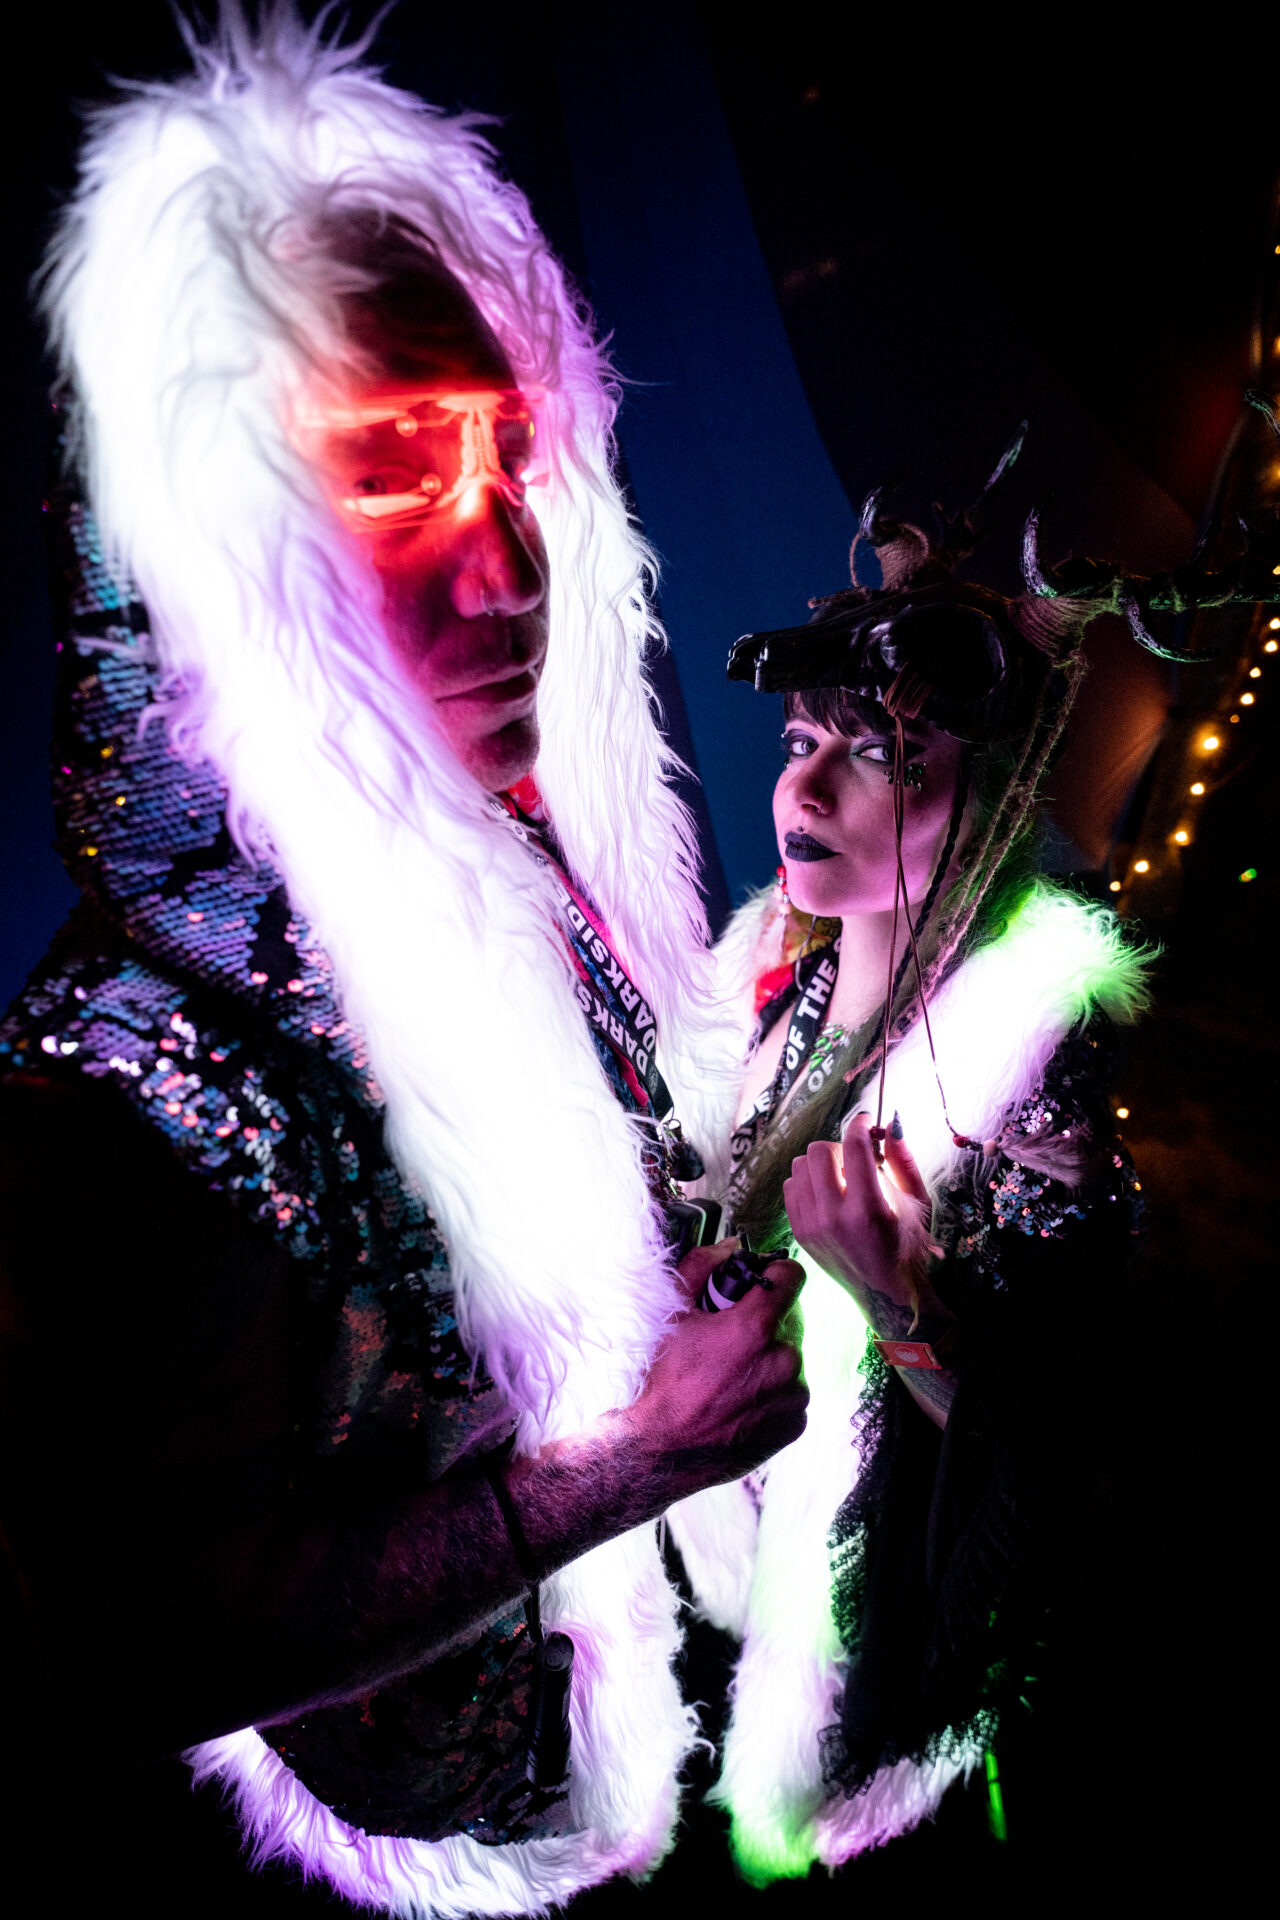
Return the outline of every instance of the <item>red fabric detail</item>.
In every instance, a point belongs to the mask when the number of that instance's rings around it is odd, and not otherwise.
[[[529,773],[513,784],[500,798],[513,801],[526,816],[537,819],[543,815],[543,803],[534,775]]]
[[[789,984],[793,976],[793,964],[785,963],[757,977],[754,992],[754,1009],[757,1014],[779,993]]]

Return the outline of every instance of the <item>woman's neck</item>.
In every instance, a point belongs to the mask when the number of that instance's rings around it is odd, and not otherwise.
[[[894,917],[892,911],[847,915],[842,918],[838,970],[828,1014],[829,1022],[851,1031],[868,1019],[883,1002],[888,984]],[[906,912],[899,910],[898,935],[893,958],[895,969],[908,945]]]

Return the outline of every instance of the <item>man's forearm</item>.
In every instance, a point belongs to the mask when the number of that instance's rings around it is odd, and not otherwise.
[[[678,1452],[657,1455],[634,1437],[626,1414],[608,1415],[592,1439],[557,1442],[533,1456],[466,1461],[422,1491],[340,1515],[312,1513],[274,1532],[255,1555],[255,1577],[244,1585],[238,1610],[246,1624],[224,1642],[232,1672],[207,1666],[200,1690],[213,1705],[199,1716],[208,1725],[180,1735],[177,1745],[240,1725],[288,1720],[317,1705],[363,1696],[401,1674],[446,1655],[496,1615],[518,1604],[534,1573],[540,1580],[609,1538],[646,1522],[708,1478],[703,1463]],[[500,1474],[524,1540],[515,1542],[490,1480]]]

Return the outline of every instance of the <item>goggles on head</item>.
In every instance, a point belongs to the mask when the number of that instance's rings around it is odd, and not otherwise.
[[[536,434],[532,395],[517,389],[432,390],[377,397],[369,402],[306,408],[295,417],[301,431],[362,437],[347,466],[352,479],[336,493],[335,505],[349,525],[362,532],[400,529],[462,505],[475,488],[496,488],[514,509],[524,507]]]
[[[837,595],[807,626],[743,636],[730,651],[728,678],[752,681],[758,691],[785,692],[841,687],[909,718],[921,718],[965,742],[991,743],[1024,728],[1053,664],[1018,632],[1008,604],[997,594],[945,579],[897,592]]]

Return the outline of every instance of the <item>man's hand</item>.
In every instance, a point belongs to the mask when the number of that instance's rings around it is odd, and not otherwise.
[[[808,1394],[802,1378],[797,1336],[785,1323],[805,1277],[797,1262],[778,1258],[765,1268],[764,1280],[732,1307],[711,1315],[695,1307],[710,1273],[736,1250],[736,1240],[689,1252],[678,1270],[690,1307],[674,1324],[639,1397],[625,1417],[641,1447],[684,1482],[684,1493],[740,1476],[798,1437],[804,1427]]]

